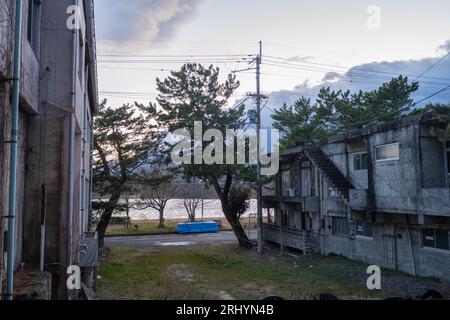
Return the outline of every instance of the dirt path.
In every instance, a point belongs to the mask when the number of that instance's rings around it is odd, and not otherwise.
[[[200,275],[193,272],[194,271],[184,264],[177,264],[168,266],[167,271],[168,275],[172,276],[178,281],[191,286],[198,286],[200,290],[204,290],[204,287],[210,285],[206,279]],[[207,290],[206,294],[214,300],[237,300],[226,292],[222,290]]]

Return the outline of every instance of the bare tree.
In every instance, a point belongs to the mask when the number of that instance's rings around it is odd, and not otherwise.
[[[177,187],[173,182],[171,177],[152,174],[152,176],[146,181],[150,181],[143,188],[141,195],[141,207],[150,208],[158,211],[159,215],[159,224],[158,228],[165,228],[165,220],[164,215],[165,209],[169,200],[173,199],[177,191]]]
[[[183,193],[184,206],[187,212],[188,216],[188,221],[191,222],[195,222],[196,220],[196,212],[203,198],[203,195],[202,184],[192,184],[188,187],[184,189],[186,190]]]
[[[140,208],[133,203],[133,199],[135,199],[136,195],[139,191],[137,188],[139,188],[134,184],[127,184],[124,188],[124,189],[121,196],[122,200],[120,203],[121,206],[125,212],[126,216],[126,223],[125,228],[130,228],[131,224],[130,209],[138,209]]]

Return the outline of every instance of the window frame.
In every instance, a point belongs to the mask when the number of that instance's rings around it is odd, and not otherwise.
[[[398,142],[394,143],[384,144],[383,145],[375,146],[375,161],[378,162],[384,162],[395,161],[399,161],[400,159],[400,143]],[[393,158],[379,159],[378,157],[378,153],[377,151],[381,148],[385,147],[389,147],[392,146],[396,146],[398,147],[399,155],[398,157]]]
[[[357,238],[369,239],[373,239],[374,238],[373,233],[373,223],[368,221],[358,220],[356,220],[354,224],[355,226],[355,234]],[[361,224],[362,224],[364,229],[364,234],[359,234],[358,231],[358,225]],[[367,231],[367,227],[370,226],[370,230],[369,234]]]
[[[367,151],[364,151],[360,152],[352,153],[353,166],[353,170],[354,172],[363,171],[368,171],[369,163],[369,156]],[[358,156],[360,157],[359,162],[360,167],[358,170],[356,167],[356,161],[358,160],[354,159]],[[364,163],[363,160],[362,156],[365,155],[367,159],[366,160],[366,168],[364,168],[363,163]]]
[[[424,228],[421,233],[422,237],[421,236],[422,243],[422,247],[423,249],[432,250],[437,250],[443,252],[450,253],[450,231],[445,229],[437,228]],[[438,236],[437,232],[439,231],[443,231],[447,233],[447,248],[439,248],[438,245]],[[430,246],[426,243],[425,239],[426,233],[427,231],[431,231],[433,232],[433,236],[434,246]],[[432,240],[427,240],[430,241]]]
[[[85,83],[84,82],[86,62],[86,42],[85,37],[82,31],[80,29],[78,32],[78,46],[79,46],[77,54],[77,63],[78,71],[77,69],[78,76],[80,83],[81,88],[85,89],[84,88]]]
[[[40,47],[40,36],[41,14],[41,10],[42,0],[28,0],[27,35],[27,39],[28,43],[33,51],[37,58]]]

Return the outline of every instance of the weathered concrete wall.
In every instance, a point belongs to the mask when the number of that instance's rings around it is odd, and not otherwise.
[[[47,103],[67,110],[70,108],[71,79],[72,65],[71,61],[72,43],[72,33],[67,29],[66,24],[67,15],[66,10],[69,2],[65,0],[48,0],[43,3],[42,10],[42,22],[41,47],[40,60],[46,76],[43,80],[41,94]]]
[[[27,135],[28,117],[37,111],[38,101],[39,79],[39,64],[27,41],[27,19],[23,19],[22,34],[23,39],[22,46],[20,94],[20,110],[19,119],[18,142],[17,190],[15,248],[15,265],[17,266],[22,260],[23,221],[24,213],[24,193],[27,144],[26,145]],[[13,53],[13,38],[14,14],[15,10],[14,1],[8,1],[2,2],[0,9],[0,78],[12,79]],[[0,113],[1,141],[10,141],[11,119],[11,88],[12,82],[9,80],[1,82]],[[9,144],[3,144],[0,148],[1,178],[0,186],[1,195],[0,216],[7,215],[8,201],[7,199],[9,187]],[[6,228],[6,221],[3,221],[0,237],[3,241],[3,232]],[[23,6],[23,13],[25,17],[27,16],[28,6]]]
[[[374,148],[382,145],[394,143],[400,143],[400,159],[392,161],[376,162],[373,156],[373,177],[376,207],[378,211],[409,213],[417,213],[418,211],[418,184],[420,180],[420,173],[416,170],[418,155],[418,150],[415,142],[418,133],[414,125],[375,134],[370,137],[371,144]],[[373,155],[376,150],[372,150]]]
[[[74,4],[72,0],[47,0],[42,2],[41,13],[40,45],[33,50],[27,40],[28,2],[24,0],[21,84],[21,107],[19,134],[18,171],[18,204],[16,242],[16,266],[22,262],[29,266],[37,267],[40,255],[39,246],[41,217],[43,200],[42,185],[46,185],[46,222],[45,261],[47,268],[53,272],[53,294],[61,299],[65,294],[65,269],[60,267],[67,262],[67,211],[68,135],[68,120],[71,113],[75,114],[76,121],[75,128],[77,135],[74,157],[75,168],[74,175],[74,194],[73,237],[71,241],[73,249],[73,263],[77,263],[79,238],[87,229],[89,210],[90,157],[91,113],[90,101],[96,101],[97,97],[87,96],[87,84],[85,70],[86,58],[77,59],[76,95],[75,106],[71,106],[72,32],[66,27],[67,7]],[[3,0],[0,6],[0,79],[11,78],[12,58],[12,30],[14,15],[14,0]],[[10,81],[0,81],[0,141],[7,141],[10,135],[11,85]],[[0,147],[0,215],[6,214],[7,202],[9,159],[9,146],[2,143]],[[77,53],[84,55],[86,51],[86,32],[84,23]],[[3,232],[0,233],[0,251],[3,246]],[[79,2],[83,7],[84,1]]]
[[[421,172],[423,181],[421,186],[424,188],[446,188],[445,170],[444,144],[435,137],[423,137],[423,135],[420,139],[421,167]]]
[[[356,189],[367,190],[369,186],[368,170],[355,171],[353,164],[353,154],[366,150],[371,153],[371,160],[373,188],[373,197],[374,207],[379,211],[418,214],[450,215],[450,197],[445,185],[444,145],[430,133],[429,126],[413,124],[371,134],[369,138],[371,150],[367,150],[362,141],[359,149],[357,142],[347,143],[333,143],[322,146],[323,151],[346,176]],[[375,161],[375,147],[392,143],[400,143],[400,159],[391,161]],[[338,204],[332,199],[327,199],[328,185],[325,185],[322,190],[324,197],[326,210],[334,210]]]
[[[24,200],[25,178],[26,163],[27,133],[27,129],[28,115],[24,112],[20,112],[19,121],[18,153],[17,158],[18,163],[17,174],[17,184],[16,215],[15,247],[16,250],[15,255],[15,266],[19,265],[22,261],[22,255],[24,231],[23,227],[24,213]]]
[[[427,215],[437,216],[448,217],[450,216],[450,189],[439,188],[441,189],[422,189],[422,196],[420,206],[420,211]]]
[[[10,130],[10,99],[11,81],[3,80],[12,78],[12,54],[11,50],[12,46],[12,27],[14,20],[14,8],[12,0],[4,0],[0,6],[0,141],[7,141]],[[7,211],[7,195],[9,175],[8,169],[9,167],[9,149],[6,144],[0,143],[0,216],[5,216]],[[4,231],[6,227],[6,220],[1,219],[0,224],[0,254],[0,288],[0,292],[2,292],[2,280],[4,267],[3,265]]]
[[[368,264],[375,264],[380,266],[399,270],[410,274],[427,277],[437,277],[445,280],[450,281],[450,253],[448,252],[426,248],[422,247],[422,232],[420,227],[416,226],[409,226],[409,232],[407,227],[403,225],[397,225],[389,224],[373,224],[373,238],[366,238],[356,237],[354,240],[349,237],[340,237],[327,233],[323,239],[322,246],[325,254],[339,254],[355,260],[362,261]]]
[[[388,237],[385,241],[385,232],[392,226],[386,225],[373,225],[373,238],[356,237],[355,239],[350,239],[350,234],[347,236],[334,236],[329,228],[323,239],[323,250],[325,254],[330,254],[330,253],[342,255],[350,258],[372,264],[376,264],[383,267],[387,267],[392,268],[396,266],[394,264],[393,245]],[[327,222],[331,228],[331,218]]]

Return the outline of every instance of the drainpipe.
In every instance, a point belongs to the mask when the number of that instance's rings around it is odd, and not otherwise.
[[[80,199],[80,225],[79,229],[81,235],[87,230],[84,229],[85,223],[85,216],[87,211],[86,200],[86,182],[85,184],[86,176],[86,158],[89,154],[86,152],[87,138],[87,94],[89,69],[86,65],[85,72],[84,90],[83,111],[83,116],[82,149],[82,164],[81,171],[82,169],[80,185],[81,186]]]
[[[40,236],[40,249],[39,264],[39,268],[41,272],[44,272],[45,264],[45,242],[46,236],[45,229],[46,225],[47,205],[47,186],[44,182],[41,187],[41,215]]]
[[[75,115],[76,93],[77,60],[77,52],[78,30],[79,29],[75,28],[72,31],[72,64],[71,87],[71,92],[70,103],[71,111],[69,121],[68,135],[69,139],[68,154],[68,167],[67,206],[67,266],[72,266],[72,246],[73,222],[74,180],[74,161],[75,129]],[[78,7],[78,0],[74,0],[74,5]]]
[[[8,300],[13,300],[14,265],[15,255],[15,230],[16,208],[16,190],[17,168],[17,144],[19,124],[19,110],[20,88],[21,53],[22,27],[22,0],[16,0],[15,25],[14,62],[12,114],[10,150],[10,170],[9,193],[9,208],[7,242],[7,279],[6,296]]]

